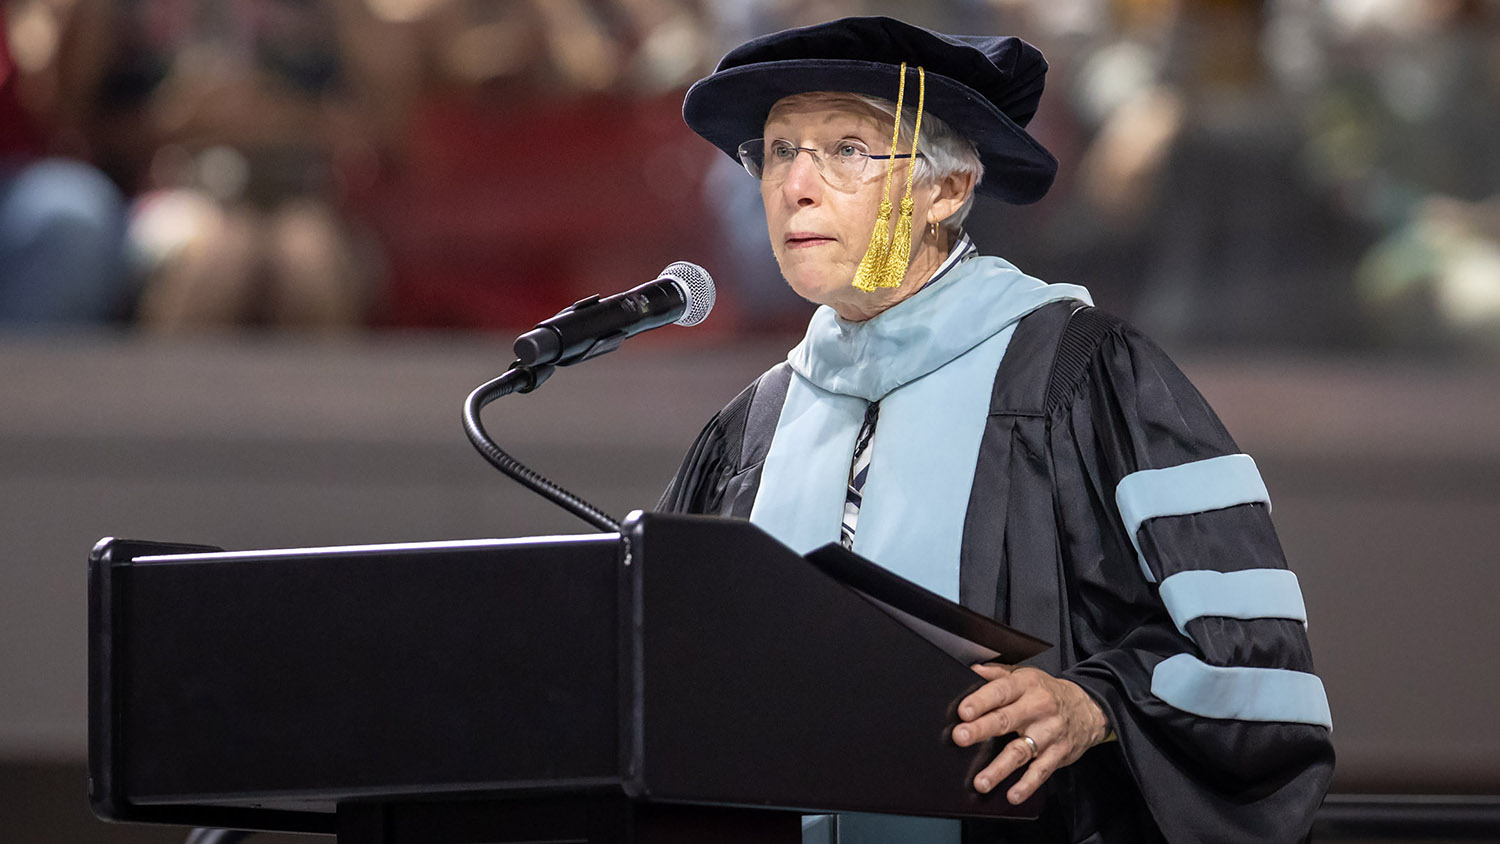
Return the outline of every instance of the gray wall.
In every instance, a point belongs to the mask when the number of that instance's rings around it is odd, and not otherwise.
[[[177,343],[82,335],[61,340],[0,338],[0,695],[0,767],[78,766],[85,754],[85,560],[94,540],[107,535],[206,543],[241,548],[581,532],[588,527],[517,487],[484,464],[461,435],[458,408],[469,389],[503,369],[507,348],[498,340],[393,336],[338,344],[261,338]],[[1335,711],[1339,790],[1500,792],[1500,720],[1495,717],[1497,677],[1489,656],[1500,636],[1492,605],[1500,591],[1500,436],[1500,372],[1459,366],[1279,359],[1186,358],[1183,365],[1263,468],[1288,556],[1303,581],[1316,657]],[[614,355],[557,374],[540,392],[502,400],[485,415],[494,436],[518,456],[613,513],[651,506],[700,424],[756,373],[780,357],[786,344],[736,345],[705,336],[670,344],[645,336]]]

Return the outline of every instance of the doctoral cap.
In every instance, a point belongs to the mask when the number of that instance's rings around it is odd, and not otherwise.
[[[947,35],[887,17],[853,17],[774,33],[748,41],[726,54],[713,73],[694,84],[685,97],[683,113],[689,127],[737,161],[739,144],[761,135],[772,105],[786,96],[817,91],[852,92],[893,100],[902,79],[902,65],[926,71],[926,110],[974,143],[986,172],[976,191],[1017,205],[1038,201],[1051,186],[1058,166],[1055,158],[1024,129],[1037,110],[1048,66],[1038,49],[1016,37]]]

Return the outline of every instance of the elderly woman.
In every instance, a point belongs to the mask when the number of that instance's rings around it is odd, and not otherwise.
[[[1038,51],[1014,37],[948,37],[886,18],[855,18],[769,35],[736,48],[686,95],[688,125],[759,177],[773,251],[790,286],[819,307],[801,343],[708,423],[663,499],[663,509],[747,518],[801,553],[835,541],[940,594],[1057,644],[1027,667],[975,666],[984,683],[960,702],[952,740],[965,747],[999,737],[998,754],[964,786],[988,793],[1021,772],[1004,794],[1012,803],[1042,793],[1041,819],[970,832],[993,841],[1291,841],[1305,837],[1332,774],[1331,719],[1321,683],[1312,672],[1302,597],[1273,531],[1265,486],[1202,398],[1162,352],[1124,323],[1093,308],[1083,287],[1040,283],[1000,258],[981,256],[961,225],[977,191],[1015,204],[1037,201],[1049,188],[1057,163],[1023,128],[1038,107],[1046,66]],[[960,840],[957,822],[864,818],[842,826],[842,840]]]

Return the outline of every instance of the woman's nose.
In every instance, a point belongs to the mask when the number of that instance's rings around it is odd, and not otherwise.
[[[812,151],[800,148],[791,164],[783,184],[783,191],[799,205],[815,204],[820,198],[824,183]]]

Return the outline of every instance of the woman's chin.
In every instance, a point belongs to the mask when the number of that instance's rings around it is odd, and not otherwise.
[[[825,269],[798,268],[783,273],[788,283],[796,294],[809,301],[821,305],[831,305],[849,286],[852,279],[852,272],[847,275]]]

